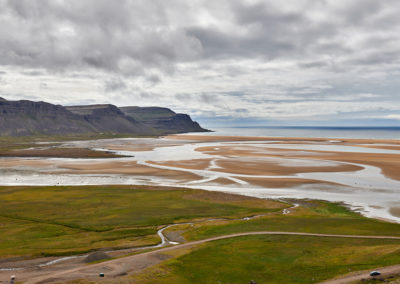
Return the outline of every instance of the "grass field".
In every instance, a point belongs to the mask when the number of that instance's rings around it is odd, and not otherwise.
[[[187,190],[158,187],[130,186],[83,186],[79,187],[0,187],[0,257],[27,255],[35,256],[42,255],[57,255],[79,253],[106,247],[127,247],[158,243],[159,239],[155,232],[160,226],[172,223],[214,217],[221,217],[234,218],[251,215],[278,212],[289,205],[279,202],[249,198],[243,198],[228,194],[208,192],[186,189]]]
[[[337,204],[320,201],[303,201],[301,206],[295,209],[291,214],[287,215],[277,214],[246,221],[232,221],[228,222],[222,221],[203,224],[196,224],[192,226],[178,226],[168,229],[168,231],[179,230],[186,240],[194,240],[203,239],[215,236],[242,232],[257,231],[288,231],[313,233],[340,234],[367,235],[385,235],[400,236],[400,224],[390,223],[374,219],[366,218],[349,210],[341,205]]]
[[[338,204],[309,200],[297,201],[302,205],[291,210],[291,214],[282,214],[282,209],[291,206],[286,203],[201,190],[138,186],[64,186],[60,187],[0,187],[0,257],[58,255],[80,253],[103,248],[119,248],[155,244],[160,241],[155,231],[167,224],[191,221],[196,223],[189,225],[178,225],[167,230],[176,232],[188,241],[239,232],[262,231],[290,231],[341,234],[400,236],[400,225],[366,218]],[[261,235],[240,237],[209,242],[196,247],[167,252],[172,257],[158,265],[149,268],[140,274],[123,278],[114,283],[247,283],[252,279],[262,283],[312,283],[353,271],[400,263],[400,240],[344,239],[328,237],[294,236],[273,236]],[[259,214],[266,216],[246,220],[232,220]],[[203,221],[220,216],[231,220]],[[71,283],[92,283],[82,280]]]
[[[249,283],[250,280],[254,280],[258,283],[314,283],[331,278],[338,275],[360,270],[373,268],[377,266],[396,264],[400,262],[400,241],[390,240],[366,240],[310,237],[292,236],[267,236],[250,236],[214,241],[195,248],[158,266],[150,268],[143,273],[136,275],[123,283]]]

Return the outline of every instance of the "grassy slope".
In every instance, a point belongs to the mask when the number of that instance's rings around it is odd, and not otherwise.
[[[122,247],[158,243],[159,239],[155,234],[159,226],[176,222],[212,217],[237,217],[279,211],[287,205],[278,202],[248,198],[241,200],[231,200],[228,194],[212,193],[205,193],[199,190],[162,188],[149,188],[138,186],[83,186],[81,187],[0,187],[0,257],[16,255],[31,255],[66,254],[87,251],[103,247]]]
[[[154,235],[160,225],[191,220],[199,220],[211,217],[225,217],[234,218],[263,213],[269,216],[245,221],[220,221],[197,223],[193,226],[175,226],[174,230],[183,231],[183,236],[189,240],[236,232],[269,230],[274,231],[298,231],[322,233],[380,235],[400,235],[400,225],[365,218],[339,205],[320,201],[305,201],[289,215],[281,215],[282,203],[200,190],[145,187],[139,186],[82,186],[78,187],[0,187],[0,256],[54,254],[81,252],[103,247],[120,247],[156,243],[160,240]],[[168,252],[174,257],[142,273],[115,283],[219,283],[247,283],[252,279],[262,283],[313,283],[342,273],[400,262],[400,240],[373,240],[285,236],[248,236],[210,242],[181,252]],[[88,283],[86,280],[74,283]]]
[[[400,241],[386,240],[367,240],[287,236],[249,236],[237,238],[214,241],[195,248],[182,256],[169,260],[158,266],[149,269],[143,273],[130,278],[131,283],[247,283],[251,280],[255,280],[259,283],[314,283],[331,278],[339,274],[386,265],[397,264],[400,260]]]

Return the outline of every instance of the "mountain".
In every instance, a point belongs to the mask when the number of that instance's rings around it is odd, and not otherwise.
[[[154,135],[159,133],[152,128],[145,125],[126,115],[117,107],[113,105],[108,104],[106,105],[98,105],[76,106],[69,106],[65,108],[74,114],[81,116],[92,126],[95,132],[108,133],[129,133],[145,135]]]
[[[161,131],[165,134],[177,133],[192,132],[202,132],[209,131],[204,129],[196,122],[191,119],[189,115],[185,114],[176,113],[171,110],[167,108],[157,107],[136,107],[121,107],[120,109],[128,116],[144,124],[149,127],[157,129]]]
[[[91,125],[84,120],[81,116],[73,114],[62,106],[41,102],[34,102],[25,100],[17,101],[9,101],[2,99],[4,100],[0,100],[0,136],[24,136],[42,134],[84,133],[93,132]]]
[[[70,106],[66,107],[43,102],[35,102],[27,100],[13,101],[9,101],[0,97],[0,136],[19,136],[42,135],[51,135],[107,133],[118,134],[145,135],[156,135],[172,133],[207,131],[191,120],[190,116],[183,114],[177,114],[168,109],[156,107],[152,108],[130,107],[119,108],[111,104],[98,105]],[[155,109],[160,109],[159,114],[155,115]],[[137,113],[133,110],[137,109]]]

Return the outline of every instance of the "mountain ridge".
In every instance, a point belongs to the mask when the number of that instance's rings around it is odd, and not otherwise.
[[[107,133],[114,134],[128,134],[144,136],[153,135],[159,135],[188,132],[204,132],[209,130],[203,128],[186,114],[177,114],[170,109],[158,107],[119,107],[109,104],[66,106],[52,104],[43,101],[37,102],[26,100],[10,101],[0,97],[0,136],[22,136],[45,135],[90,134],[96,133],[101,134]],[[163,109],[165,113],[158,116],[154,116],[154,108],[159,109]]]

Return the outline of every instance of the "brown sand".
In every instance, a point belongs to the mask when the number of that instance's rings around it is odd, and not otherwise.
[[[293,153],[294,158],[303,159],[327,160],[342,162],[355,163],[369,165],[381,168],[383,174],[392,179],[400,180],[400,171],[398,170],[400,167],[400,154],[361,153],[341,152],[333,152],[323,151],[287,149],[271,148],[267,149],[275,154],[268,154],[256,153],[251,150],[235,150],[225,146],[223,147],[216,147],[220,149],[215,149],[215,147],[201,147],[196,149],[196,150],[215,155],[246,157],[287,157],[287,153]],[[350,165],[343,165],[345,166],[333,167],[312,167],[307,169],[307,167],[301,167],[299,172],[311,172],[316,171],[320,172],[325,171],[348,171],[357,170],[357,167]],[[234,167],[234,173],[238,172],[240,165]],[[278,174],[284,174],[284,171],[278,171]],[[229,171],[233,166],[229,165]],[[261,169],[257,172],[262,172]]]
[[[334,172],[353,171],[357,171],[362,169],[361,167],[350,165],[342,165],[327,167],[328,166],[302,167],[290,167],[282,166],[276,163],[265,161],[248,161],[226,160],[218,160],[218,166],[223,167],[214,169],[214,171],[225,172],[237,174],[256,175],[292,175],[297,173],[318,172]]]
[[[270,148],[266,145],[262,149],[259,145],[257,148],[250,146],[241,146],[232,145],[228,146],[212,147],[214,146],[202,147],[196,148],[195,150],[211,155],[216,155],[228,157],[273,157],[273,155],[279,155],[287,157],[301,155],[305,152],[307,152],[309,156],[324,156],[329,154],[322,151],[304,150],[289,149],[275,148]]]
[[[400,170],[399,172],[400,164],[400,154],[383,154],[361,153],[333,153],[328,156],[320,157],[316,156],[315,159],[320,159],[345,162],[356,163],[374,166],[380,168],[383,174],[388,177],[396,180],[400,180]]]
[[[0,167],[14,167],[18,166],[35,167],[45,167],[53,165],[53,163],[49,161],[37,159],[28,160],[24,159],[14,158],[16,159],[0,159]]]
[[[123,161],[114,161],[110,162],[92,163],[78,164],[70,163],[60,164],[58,168],[67,169],[66,171],[57,171],[57,173],[80,174],[125,174],[136,175],[155,176],[171,178],[184,181],[191,181],[198,180],[201,178],[197,175],[189,172],[183,171],[167,170],[149,167],[144,165],[137,164],[136,162],[132,161],[127,162]]]

